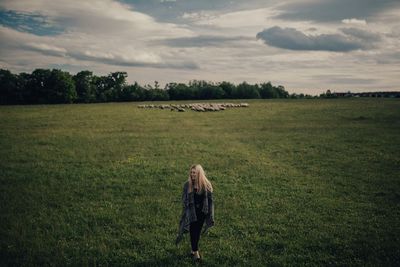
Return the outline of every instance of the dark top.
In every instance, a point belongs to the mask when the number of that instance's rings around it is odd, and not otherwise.
[[[194,194],[194,201],[196,210],[201,210],[203,207],[204,193],[202,194],[198,194],[197,189],[195,188],[193,189],[195,193]]]

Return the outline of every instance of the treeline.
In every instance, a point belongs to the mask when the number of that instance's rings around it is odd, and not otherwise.
[[[69,73],[58,69],[36,69],[31,74],[27,73],[14,74],[8,70],[0,69],[0,104],[39,104],[62,103],[85,103],[131,101],[152,101],[175,100],[185,100],[230,99],[284,98],[294,97],[298,98],[297,95],[290,95],[283,86],[273,86],[270,82],[258,84],[250,84],[243,82],[237,85],[226,81],[217,83],[195,80],[189,82],[189,84],[181,83],[168,83],[162,89],[157,81],[152,85],[141,86],[136,81],[133,85],[126,82],[127,76],[127,72],[113,72],[106,76],[96,76],[92,72],[87,70],[79,72],[74,76]]]

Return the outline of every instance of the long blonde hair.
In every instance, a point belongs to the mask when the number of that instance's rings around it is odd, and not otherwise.
[[[189,170],[189,176],[188,180],[189,184],[189,192],[192,192],[193,190],[193,186],[197,187],[198,188],[198,192],[203,192],[203,190],[207,189],[208,191],[213,192],[213,188],[211,183],[207,178],[205,172],[200,164],[194,164],[196,165],[192,165]],[[192,169],[195,169],[197,178],[196,176],[195,184],[192,184],[190,173]]]

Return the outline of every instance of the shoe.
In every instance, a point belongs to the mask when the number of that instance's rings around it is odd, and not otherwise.
[[[193,254],[192,253],[193,256],[192,257],[195,262],[201,262],[202,260],[202,258],[200,254],[199,253],[199,257],[197,257]]]

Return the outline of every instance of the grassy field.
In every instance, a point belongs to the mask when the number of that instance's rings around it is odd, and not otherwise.
[[[192,163],[202,164],[215,188],[215,226],[199,242],[205,266],[302,266],[400,266],[400,99],[312,99],[307,100],[249,100],[250,107],[205,113],[187,112],[181,113],[162,110],[146,110],[137,108],[138,103],[121,103],[19,106],[0,106],[0,113],[0,208],[0,228],[1,265],[38,266],[90,265],[115,266],[191,266],[189,235],[177,247],[174,243],[181,210],[180,194]]]

